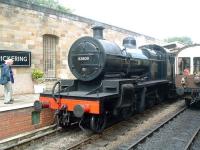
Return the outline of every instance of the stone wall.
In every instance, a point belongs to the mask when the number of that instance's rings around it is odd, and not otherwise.
[[[91,27],[95,24],[100,24],[106,28],[104,31],[104,38],[115,42],[120,45],[122,44],[122,39],[129,35],[134,36],[140,45],[147,43],[154,43],[159,41],[151,37],[127,30],[82,17],[76,15],[64,13],[34,5],[25,3],[18,0],[0,0],[0,50],[10,50],[31,51],[32,55],[32,63],[31,67],[14,68],[15,79],[16,81],[14,85],[14,94],[29,93],[33,93],[33,84],[31,78],[31,73],[32,69],[37,68],[43,69],[43,35],[48,34],[57,36],[59,41],[58,44],[56,58],[56,77],[59,78],[67,78],[65,79],[73,78],[73,76],[69,70],[67,58],[69,48],[74,41],[81,36],[92,36],[92,32]],[[3,95],[2,89],[3,91],[2,85],[0,88],[0,95]]]

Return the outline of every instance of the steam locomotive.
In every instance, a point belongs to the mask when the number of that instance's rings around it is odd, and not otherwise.
[[[99,26],[95,26],[93,29],[93,37],[88,36],[77,39],[72,45],[69,51],[68,60],[69,67],[72,73],[77,79],[73,80],[61,80],[55,83],[52,92],[45,92],[40,94],[39,101],[35,101],[34,105],[35,109],[39,111],[43,108],[48,107],[51,109],[56,110],[55,113],[59,126],[66,127],[78,123],[81,128],[89,128],[93,131],[98,133],[103,131],[107,123],[108,117],[109,116],[125,119],[137,112],[142,112],[145,108],[161,102],[169,97],[173,93],[174,85],[174,58],[161,46],[153,44],[141,46],[140,48],[136,49],[136,40],[132,37],[128,37],[123,40],[123,49],[113,42],[103,39],[103,27]]]

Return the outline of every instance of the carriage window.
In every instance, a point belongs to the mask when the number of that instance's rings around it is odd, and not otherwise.
[[[200,57],[195,57],[193,60],[194,72],[192,73],[196,74],[199,74],[200,72]]]
[[[190,72],[190,58],[188,57],[179,57],[178,60],[178,62],[179,74],[183,74],[184,69],[188,69]]]

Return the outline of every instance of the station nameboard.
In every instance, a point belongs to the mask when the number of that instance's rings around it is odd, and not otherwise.
[[[0,50],[0,64],[5,63],[3,62],[7,59],[13,59],[14,63],[13,62],[13,66],[25,66],[30,67],[31,65],[31,52],[25,51],[12,51],[4,50]]]

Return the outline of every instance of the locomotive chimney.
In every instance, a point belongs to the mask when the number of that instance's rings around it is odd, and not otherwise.
[[[103,39],[103,33],[104,27],[100,26],[95,26],[91,29],[93,29],[93,37],[97,39]]]

